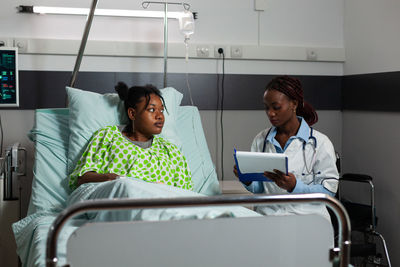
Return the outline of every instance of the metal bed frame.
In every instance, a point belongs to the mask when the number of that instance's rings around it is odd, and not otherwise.
[[[343,267],[349,266],[350,255],[351,233],[350,219],[344,207],[336,198],[320,193],[312,194],[287,195],[259,196],[225,196],[203,197],[195,197],[168,199],[115,199],[111,200],[105,199],[93,201],[86,201],[78,203],[69,207],[59,214],[51,226],[47,240],[46,255],[46,267],[56,267],[58,262],[57,253],[57,242],[58,236],[62,228],[68,220],[74,216],[88,211],[99,210],[134,209],[148,209],[182,207],[215,206],[227,205],[250,204],[265,204],[269,205],[273,204],[304,203],[319,203],[324,204],[332,210],[338,221],[339,236],[338,241],[339,246],[330,250],[330,257],[333,263],[338,263],[338,266]]]

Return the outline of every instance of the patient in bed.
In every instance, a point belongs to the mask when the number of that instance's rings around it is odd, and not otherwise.
[[[192,190],[191,174],[185,157],[176,146],[167,140],[157,135],[161,133],[164,123],[164,100],[159,90],[152,85],[140,86],[135,86],[128,88],[126,84],[119,82],[115,88],[119,96],[124,102],[125,108],[129,123],[124,126],[108,126],[96,131],[69,178],[69,185],[73,191],[83,184],[108,182],[103,186],[114,185],[108,181],[118,180],[122,177],[129,177],[148,182],[160,183],[188,190]]]

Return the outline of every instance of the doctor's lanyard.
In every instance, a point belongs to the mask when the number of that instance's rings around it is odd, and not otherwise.
[[[310,166],[307,166],[305,151],[305,147],[308,142],[303,141],[302,151],[303,149],[303,157],[305,168],[307,172],[306,174],[313,174],[312,169],[315,162],[316,154],[317,141],[315,137],[313,135],[313,129],[314,128],[310,127],[310,133],[309,140],[312,139],[314,143],[313,146],[313,153],[312,160]],[[269,135],[272,128],[270,128],[267,133],[265,139],[264,138],[263,148],[262,152],[265,152],[266,145],[267,143],[267,139]],[[311,146],[311,143],[310,144]]]

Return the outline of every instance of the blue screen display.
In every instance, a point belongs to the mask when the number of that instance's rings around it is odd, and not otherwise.
[[[17,57],[17,51],[14,49],[6,49],[2,48],[0,51],[0,106],[18,106],[18,78]]]

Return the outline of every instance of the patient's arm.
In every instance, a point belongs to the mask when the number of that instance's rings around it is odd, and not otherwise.
[[[78,178],[78,186],[82,185],[80,184],[95,182],[102,182],[106,181],[115,180],[116,179],[118,175],[114,173],[98,174],[100,173],[92,172],[86,172],[86,173],[79,177]]]

